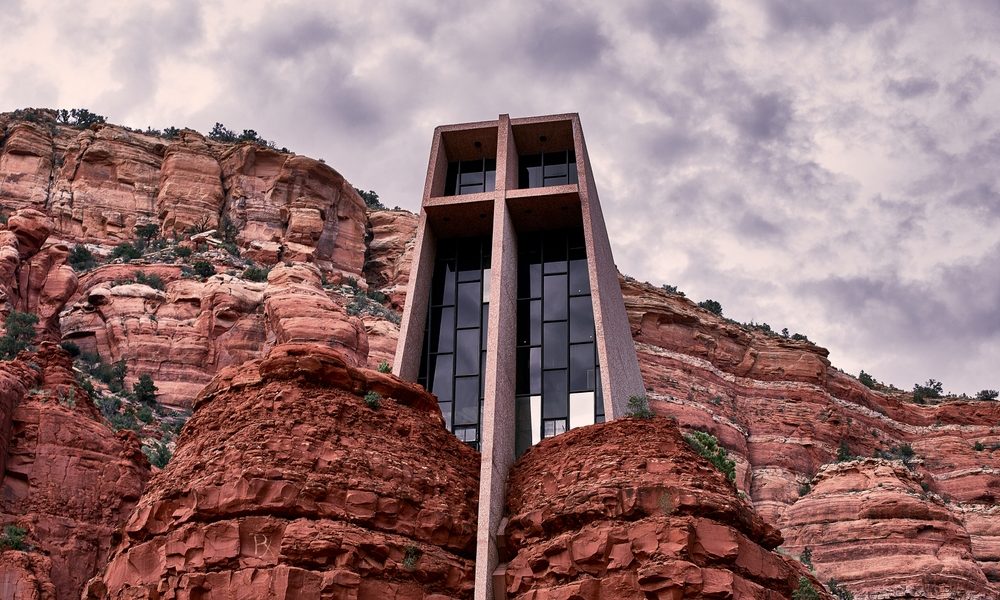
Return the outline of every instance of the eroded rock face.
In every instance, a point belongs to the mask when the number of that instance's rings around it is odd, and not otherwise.
[[[472,598],[479,455],[445,430],[434,400],[419,387],[376,372],[352,367],[339,352],[316,345],[279,345],[264,358],[221,372],[199,397],[193,417],[184,428],[173,460],[152,481],[125,528],[125,538],[101,577],[90,583],[88,598],[175,598],[202,597],[411,599],[416,598]],[[380,409],[369,408],[360,395],[375,390],[383,396]]]
[[[782,524],[786,548],[797,554],[809,546],[817,573],[823,580],[834,578],[848,586],[858,598],[957,598],[985,600],[998,597],[1000,590],[992,585],[975,559],[969,534],[961,519],[938,496],[925,494],[916,475],[899,463],[875,459],[864,459],[826,467],[813,479],[813,489],[786,510]]]
[[[508,484],[506,542],[512,556],[505,572],[509,598],[540,600],[595,600],[609,598],[789,598],[806,570],[797,562],[773,551],[783,541],[777,530],[764,522],[738,494],[725,477],[689,448],[672,422],[662,418],[651,420],[625,419],[575,430],[537,444],[514,465]]]
[[[141,374],[150,374],[158,386],[160,402],[186,407],[220,369],[260,357],[277,344],[289,342],[313,342],[342,349],[351,365],[364,363],[368,350],[365,329],[358,318],[347,315],[342,306],[328,297],[321,285],[320,273],[314,265],[300,263],[272,268],[268,282],[256,283],[220,273],[205,280],[184,278],[179,265],[110,265],[93,270],[83,278],[77,300],[62,315],[63,336],[87,352],[98,352],[107,363],[126,359],[131,382]],[[157,290],[144,284],[114,282],[134,279],[136,271],[163,279],[165,290]]]
[[[370,238],[367,247],[367,261],[365,267],[365,275],[370,285],[378,288],[389,295],[395,306],[402,307],[410,274],[418,216],[409,212],[382,210],[369,213],[369,221],[371,229]]]
[[[5,468],[0,490],[0,525],[16,524],[29,532],[27,543],[34,548],[26,552],[4,552],[0,558],[0,588],[8,598],[78,599],[86,581],[104,565],[115,533],[135,506],[149,473],[149,465],[140,450],[137,437],[130,432],[113,433],[75,381],[69,356],[52,344],[44,344],[37,353],[23,353],[18,361],[0,362],[0,456]]]
[[[750,495],[758,512],[772,524],[784,527],[786,510],[813,511],[817,519],[837,510],[835,497],[800,505],[800,493],[823,466],[836,461],[841,442],[852,455],[867,456],[897,448],[912,447],[911,463],[930,492],[940,493],[951,501],[942,509],[971,539],[971,556],[980,569],[996,581],[1000,572],[1000,538],[995,501],[1000,485],[1000,451],[992,449],[1000,440],[995,424],[1000,421],[1000,404],[993,402],[951,402],[935,406],[915,406],[904,393],[884,394],[867,389],[855,379],[829,366],[826,350],[808,343],[746,330],[700,309],[687,299],[632,281],[623,281],[623,290],[643,374],[657,413],[675,417],[683,428],[704,430],[716,436],[737,462],[737,484]],[[916,595],[934,597],[940,583],[928,579],[926,591],[919,591],[920,571],[908,558],[906,534],[887,525],[885,534],[899,545],[898,556],[891,541],[880,546],[885,562],[896,565]],[[966,597],[996,593],[986,586]],[[839,471],[832,471],[827,478],[837,478]],[[857,591],[875,592],[862,586]]]

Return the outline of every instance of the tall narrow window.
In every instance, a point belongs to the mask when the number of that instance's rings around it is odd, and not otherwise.
[[[517,321],[516,326],[516,362],[515,443],[518,456],[539,440],[577,427],[604,421],[604,413],[600,390],[595,339],[595,327],[583,235],[580,229],[523,235],[519,240]]]
[[[435,268],[431,286],[431,301],[428,313],[421,366],[418,381],[437,396],[447,427],[463,441],[478,449],[481,437],[481,421],[486,340],[486,324],[488,316],[490,261],[490,239],[485,237],[442,240],[438,245]]]

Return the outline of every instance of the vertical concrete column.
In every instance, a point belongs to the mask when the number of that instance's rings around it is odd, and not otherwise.
[[[400,326],[400,330],[394,362],[393,372],[396,376],[409,381],[416,381],[419,373],[424,333],[426,322],[436,250],[436,241],[428,221],[426,212],[421,208],[416,234],[416,239],[410,276],[407,286],[407,294]]]
[[[504,511],[506,478],[515,456],[515,421],[514,414],[516,330],[517,240],[511,217],[507,209],[505,197],[512,176],[516,177],[516,170],[508,167],[511,156],[515,151],[509,117],[502,114],[499,119],[497,170],[497,182],[493,218],[490,308],[488,322],[487,355],[481,449],[481,466],[476,561],[475,600],[494,600],[491,577],[499,562],[496,531]]]
[[[635,349],[606,227],[600,205],[579,118],[575,115],[572,119],[575,149],[578,160],[578,179],[595,323],[598,355],[600,363],[601,383],[605,409],[605,418],[609,420],[624,416],[629,396],[646,394],[638,364]],[[588,157],[581,161],[578,157]]]

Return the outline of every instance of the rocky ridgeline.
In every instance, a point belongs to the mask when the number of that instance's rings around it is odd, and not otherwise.
[[[0,114],[0,276],[2,307],[38,315],[37,340],[73,342],[83,353],[126,366],[126,392],[142,373],[153,376],[160,405],[196,409],[173,449],[176,456],[152,479],[135,434],[113,431],[76,382],[91,382],[108,399],[107,387],[51,344],[0,365],[0,453],[5,465],[0,517],[25,537],[0,555],[0,595],[19,598],[79,598],[85,584],[88,597],[208,597],[224,589],[277,597],[470,598],[478,459],[444,431],[426,395],[369,369],[393,358],[417,218],[403,211],[368,211],[351,185],[321,162],[249,143],[226,145],[186,129],[170,139],[101,123],[82,130],[42,118],[30,123]],[[994,598],[1000,595],[1000,511],[995,504],[1000,482],[1000,404],[959,400],[918,407],[903,394],[875,392],[830,365],[825,350],[808,342],[763,334],[723,319],[674,294],[626,279],[622,285],[643,372],[655,412],[674,419],[681,430],[705,430],[716,436],[737,462],[736,490],[684,445],[667,420],[613,422],[548,441],[524,456],[511,478],[506,546],[508,595],[516,598],[703,597],[789,598],[800,576],[815,585],[835,577],[856,597]],[[137,258],[113,258],[115,248],[152,226],[156,234]],[[94,254],[97,265],[74,269],[68,261],[80,243]],[[361,399],[366,388],[378,389],[385,399],[377,412]],[[143,440],[159,436],[155,422],[138,428]],[[787,557],[801,556],[814,567],[809,575]]]

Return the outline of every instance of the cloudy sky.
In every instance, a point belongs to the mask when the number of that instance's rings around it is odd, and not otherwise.
[[[130,127],[186,126],[207,132],[217,120],[238,131],[248,127],[292,150],[326,160],[360,188],[377,190],[386,204],[417,210],[432,130],[437,124],[565,112],[580,112],[620,270],[641,280],[676,285],[694,299],[716,298],[728,316],[801,332],[830,350],[834,364],[855,375],[861,369],[905,389],[933,377],[955,393],[1000,387],[1000,30],[1000,4],[994,0],[831,0],[490,2],[410,1],[57,2],[0,0],[0,111],[28,106],[86,107]]]

